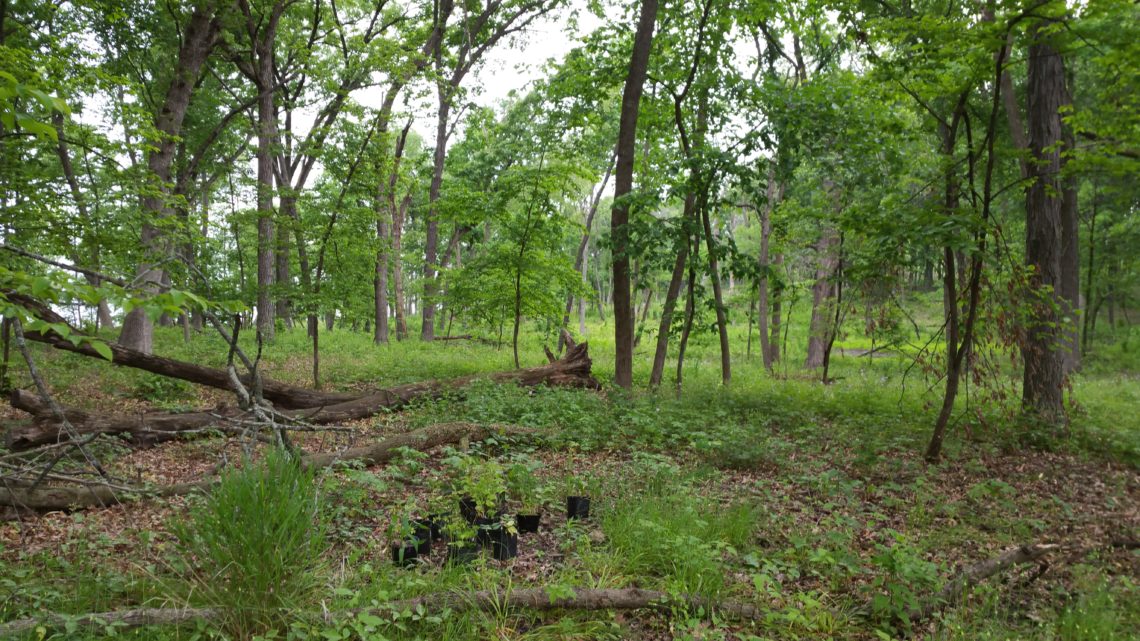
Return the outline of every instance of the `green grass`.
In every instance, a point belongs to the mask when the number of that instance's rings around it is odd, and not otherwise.
[[[595,322],[587,329],[595,375],[609,388],[603,393],[476,383],[460,397],[421,402],[399,414],[375,419],[409,429],[443,421],[513,424],[541,429],[537,441],[472,448],[472,454],[510,461],[521,454],[585,459],[619,457],[621,466],[592,473],[586,480],[596,501],[596,520],[555,533],[565,559],[554,574],[527,583],[557,587],[645,587],[723,596],[763,604],[772,614],[749,629],[722,622],[710,628],[688,613],[647,622],[678,638],[869,638],[901,631],[889,616],[948,574],[941,557],[1055,536],[1053,526],[1088,508],[1063,497],[1021,496],[1016,475],[999,477],[986,466],[1001,453],[1025,451],[1014,422],[1016,393],[1004,405],[981,402],[975,390],[962,397],[942,466],[924,466],[917,457],[929,435],[940,387],[909,367],[906,358],[835,357],[829,386],[799,369],[807,307],[802,300],[794,313],[789,353],[773,377],[763,370],[758,355],[746,356],[744,326],[733,327],[733,381],[721,386],[716,337],[711,331],[693,335],[681,395],[674,394],[670,368],[662,391],[645,391],[654,341],[646,334],[635,354],[635,390],[631,395],[608,386],[613,370],[612,327]],[[190,545],[138,552],[138,563],[108,563],[123,554],[123,542],[80,527],[52,554],[0,550],[0,619],[8,620],[46,610],[78,613],[134,606],[182,603],[225,605],[242,616],[222,627],[146,628],[131,635],[143,639],[250,637],[266,630],[294,639],[619,639],[633,635],[628,625],[604,613],[392,613],[381,621],[351,617],[326,623],[318,615],[322,607],[338,612],[432,592],[520,588],[520,579],[492,563],[411,573],[391,567],[370,519],[400,506],[375,503],[376,492],[417,480],[416,471],[340,473],[322,478],[322,518],[315,519],[306,493],[264,482],[291,474],[284,468],[235,485],[246,489],[173,514],[174,522],[200,523]],[[936,626],[935,639],[1125,640],[1138,623],[1136,578],[1096,560],[1048,582],[1050,596],[1028,595],[1034,619],[1026,620],[1009,587],[995,582],[975,590],[969,605],[946,612]],[[1098,466],[1107,461],[1140,466],[1140,420],[1136,349],[1125,331],[1098,339],[1096,352],[1073,382],[1073,438],[1052,448]],[[326,388],[358,389],[511,369],[511,350],[467,341],[425,345],[416,339],[377,347],[367,335],[339,329],[322,335],[322,375]],[[108,408],[133,398],[166,408],[197,407],[224,395],[37,346],[35,352],[61,401],[71,406]],[[264,351],[265,375],[298,384],[310,384],[309,341],[302,330],[283,331]],[[209,365],[223,365],[224,342],[210,333],[183,344],[179,331],[158,330],[157,353]],[[554,342],[530,326],[519,346],[524,366],[545,363],[541,345]],[[1106,481],[1105,502],[1126,505],[1132,491],[1120,475]],[[313,558],[318,547],[301,526],[326,525],[332,548]],[[106,638],[107,631],[44,630],[44,638]],[[853,318],[842,345],[870,348]],[[960,473],[971,477],[958,495],[948,496],[944,486]],[[278,590],[283,576],[303,578],[295,592]],[[888,598],[870,620],[864,616],[875,594]],[[575,480],[560,476],[552,480],[561,494]],[[901,539],[867,538],[889,529]],[[268,526],[291,527],[292,539]],[[1014,377],[1001,382],[1017,392]],[[237,474],[259,474],[255,465]]]
[[[193,588],[191,601],[224,612],[220,627],[232,638],[246,640],[270,630],[283,630],[287,622],[309,610],[323,582],[322,558],[326,551],[324,528],[318,518],[318,498],[312,472],[306,471],[286,454],[270,452],[262,461],[247,461],[238,469],[225,473],[215,488],[193,508],[185,521],[173,525],[185,567],[175,568]]]

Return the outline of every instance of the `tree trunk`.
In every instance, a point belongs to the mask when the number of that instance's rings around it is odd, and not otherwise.
[[[404,276],[402,258],[402,230],[406,212],[411,200],[410,191],[405,197],[393,221],[391,232],[393,261],[392,265],[393,287],[395,299],[396,340],[404,340],[408,337],[408,333],[406,317],[408,305],[404,289]]]
[[[287,191],[292,188],[287,184],[280,187],[288,192],[280,197],[280,211],[276,224],[275,270],[274,281],[277,286],[277,299],[275,303],[275,318],[282,320],[286,327],[292,328],[291,312],[292,304],[289,291],[291,283],[290,274],[290,235],[291,225],[295,222],[285,212],[296,209],[296,197]]]
[[[275,332],[275,309],[270,292],[276,274],[275,263],[275,232],[273,198],[274,190],[273,149],[277,134],[273,58],[273,44],[275,40],[275,29],[266,29],[256,43],[256,70],[258,93],[257,105],[258,119],[257,176],[257,313],[256,328],[266,340],[272,339]]]
[[[611,216],[611,234],[613,245],[613,293],[615,324],[615,384],[626,389],[632,388],[633,322],[631,301],[629,261],[629,205],[626,198],[632,191],[635,156],[636,133],[640,100],[647,71],[658,6],[657,0],[642,0],[640,15],[623,94],[616,157],[614,205]]]
[[[586,283],[586,253],[588,248],[592,224],[614,167],[616,156],[612,156],[600,186],[592,198],[585,222],[583,234],[575,258],[575,271],[582,274],[583,283]],[[567,295],[563,324],[564,328],[568,326],[574,298],[573,294]],[[580,312],[580,335],[584,335],[584,314]],[[564,345],[564,337],[560,332],[558,349],[560,353]],[[581,302],[578,308],[582,309]]]
[[[775,166],[769,168],[766,203],[760,209],[761,236],[758,263],[760,274],[757,297],[758,305],[758,327],[763,364],[764,368],[770,372],[773,368],[773,358],[772,345],[779,342],[770,340],[768,319],[770,314],[769,296],[772,267],[770,263],[770,244],[772,229],[772,218],[776,205],[783,196],[784,187],[776,178]]]
[[[375,299],[374,315],[375,319],[375,326],[374,343],[379,344],[387,344],[389,340],[388,306],[388,277],[390,260],[388,246],[389,232],[385,217],[389,214],[381,205],[381,201],[378,196],[375,209],[378,248],[376,254],[374,287]]]
[[[160,221],[172,215],[164,197],[172,178],[172,163],[185,116],[203,67],[215,45],[222,24],[215,19],[216,3],[210,0],[196,4],[184,31],[175,69],[163,103],[155,119],[155,128],[160,137],[153,150],[148,153],[148,170],[157,183],[158,194],[149,193],[141,199],[145,214],[141,235],[141,244],[147,256],[138,268],[137,279],[149,295],[159,292],[163,278],[163,270],[158,264],[170,254],[171,248],[167,233]],[[144,308],[136,308],[125,316],[119,339],[120,343],[144,353],[153,351],[153,325]]]
[[[447,127],[450,110],[450,95],[441,87],[438,92],[439,106],[437,115],[436,144],[433,159],[433,172],[429,190],[429,198],[426,222],[425,257],[423,271],[423,299],[421,305],[421,341],[432,341],[435,333],[435,313],[438,284],[436,280],[439,236],[438,221],[438,202],[441,191],[448,135]]]
[[[1061,261],[1065,246],[1064,229],[1064,186],[1060,178],[1063,135],[1060,111],[1066,95],[1064,66],[1061,55],[1048,41],[1044,22],[1033,27],[1028,64],[1030,172],[1033,179],[1027,191],[1026,260],[1030,273],[1031,314],[1022,345],[1024,368],[1022,401],[1025,412],[1034,419],[1054,428],[1062,428],[1066,423],[1063,404],[1064,361],[1062,333],[1059,328],[1060,291],[1062,287]]]
[[[837,263],[835,248],[838,243],[838,235],[833,227],[828,225],[822,229],[820,237],[815,246],[815,258],[816,262],[815,281],[812,287],[812,307],[805,367],[814,369],[822,366],[827,338],[830,331],[834,285],[832,281]]]
[[[727,386],[731,380],[731,358],[727,327],[727,315],[723,300],[721,281],[715,247],[715,240],[713,236],[706,194],[701,197],[702,202],[700,208],[708,254],[708,267],[713,290],[717,325],[719,336],[721,360],[722,384]]]
[[[769,347],[771,351],[770,360],[773,366],[780,360],[781,348],[782,297],[782,288],[776,288],[771,291],[771,317],[769,341]],[[784,255],[779,252],[772,261],[771,266],[773,271],[784,265]]]
[[[666,294],[659,324],[656,345],[649,384],[653,389],[660,385],[667,356],[669,339],[677,300],[684,280],[686,264],[688,256],[689,234],[687,227],[692,217],[695,204],[695,194],[688,193],[683,206],[681,236],[683,240],[678,249]]]

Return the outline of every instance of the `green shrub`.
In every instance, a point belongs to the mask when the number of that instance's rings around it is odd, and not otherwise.
[[[190,565],[189,576],[201,603],[223,611],[222,627],[231,637],[244,639],[268,630],[283,629],[290,618],[307,605],[321,582],[320,568],[326,545],[324,528],[317,517],[318,498],[312,473],[305,470],[285,453],[272,452],[260,463],[247,462],[242,468],[227,472],[208,497],[192,509],[187,519],[173,528]]]

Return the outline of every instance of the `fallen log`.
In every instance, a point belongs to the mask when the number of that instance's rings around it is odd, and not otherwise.
[[[668,611],[678,608],[702,610],[706,618],[714,612],[721,616],[745,620],[759,618],[763,612],[758,606],[746,603],[719,601],[691,595],[673,595],[663,592],[637,588],[617,589],[578,589],[565,596],[552,599],[544,588],[528,588],[502,593],[487,591],[432,594],[416,598],[389,602],[379,609],[325,613],[325,619],[329,622],[365,614],[391,619],[392,613],[422,607],[430,611],[437,611],[446,608],[453,610],[486,610],[499,612],[506,608],[543,611],[550,610],[632,610],[645,609]],[[15,620],[0,626],[0,636],[14,635],[32,630],[37,626],[62,627],[68,624],[85,627],[114,625],[117,630],[152,625],[176,625],[204,621],[215,621],[223,615],[222,610],[201,608],[143,608],[73,616],[50,613],[37,617]]]
[[[0,487],[0,505],[39,511],[70,510],[91,507],[103,507],[134,500],[179,496],[202,490],[208,490],[217,479],[206,479],[192,482],[154,488],[133,488],[128,490],[96,482],[82,487],[44,486],[33,488],[9,481]],[[393,436],[371,445],[337,452],[309,454],[302,458],[302,464],[314,468],[327,467],[339,461],[358,460],[369,466],[385,463],[404,447],[423,451],[444,445],[458,443],[464,440],[481,441],[495,434],[522,433],[526,431],[498,426],[483,426],[470,423],[447,423],[434,425],[415,431]]]
[[[911,624],[923,621],[942,609],[955,606],[961,599],[966,591],[981,582],[1013,566],[1034,563],[1061,546],[1053,544],[1023,545],[1005,552],[996,557],[984,560],[961,570],[944,586],[936,596],[925,604],[910,611],[908,618]]]
[[[112,353],[112,365],[141,370],[167,377],[228,391],[233,388],[226,370],[144,353],[124,346],[112,341],[104,341]],[[344,402],[361,397],[362,393],[322,392],[262,378],[262,397],[283,408],[308,408]],[[103,356],[87,342],[77,344],[54,332],[27,331],[24,336],[30,340],[50,345],[56,349],[103,360]],[[67,320],[36,299],[12,292],[3,292],[4,296],[32,311],[43,320],[71,327]],[[252,382],[247,373],[239,378],[248,387]],[[83,336],[81,331],[71,328],[72,335]]]
[[[476,381],[485,379],[500,383],[516,383],[527,387],[541,384],[597,389],[600,385],[592,375],[587,343],[582,343],[567,351],[563,358],[542,366],[485,375],[474,375],[451,380],[414,383],[379,390],[358,398],[314,408],[280,411],[285,418],[317,425],[325,425],[367,418],[383,412],[398,409],[417,399],[437,398],[458,391]],[[64,410],[77,435],[102,434],[129,434],[132,440],[142,443],[159,441],[175,437],[179,432],[200,431],[225,421],[241,421],[250,418],[246,412],[237,407],[220,407],[210,411],[178,413],[148,413],[136,415],[100,415],[72,409]],[[9,396],[12,406],[32,414],[33,422],[11,426],[5,437],[6,446],[13,451],[19,451],[69,438],[63,426],[35,395],[17,389]]]

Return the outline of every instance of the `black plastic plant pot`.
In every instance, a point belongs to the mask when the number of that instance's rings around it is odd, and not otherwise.
[[[539,529],[541,518],[540,512],[535,514],[518,514],[516,517],[518,531],[521,533],[536,533]]]
[[[567,518],[568,520],[589,518],[590,502],[590,498],[583,496],[567,496]]]
[[[467,564],[475,560],[479,555],[479,546],[472,541],[459,544],[449,544],[447,558],[447,563],[451,565]]]
[[[477,542],[483,546],[489,546],[495,537],[500,527],[498,520],[494,520],[489,518],[477,517],[475,523],[477,529],[476,538]]]
[[[459,510],[462,517],[469,523],[474,523],[478,515],[478,511],[476,502],[473,498],[464,496],[459,501]]]
[[[426,556],[430,555],[432,543],[434,539],[429,521],[425,520],[416,520],[412,522],[413,528],[413,538],[417,544],[417,551],[420,556]]]
[[[393,563],[402,567],[410,567],[416,564],[418,556],[417,547],[415,542],[402,542],[392,544],[391,549]]]
[[[510,532],[504,529],[500,529],[495,534],[491,542],[492,557],[496,560],[509,560],[517,557],[518,553],[518,534]]]
[[[440,541],[444,539],[443,530],[443,526],[446,521],[448,515],[443,513],[429,514],[426,521],[430,529],[430,533],[432,541]]]

